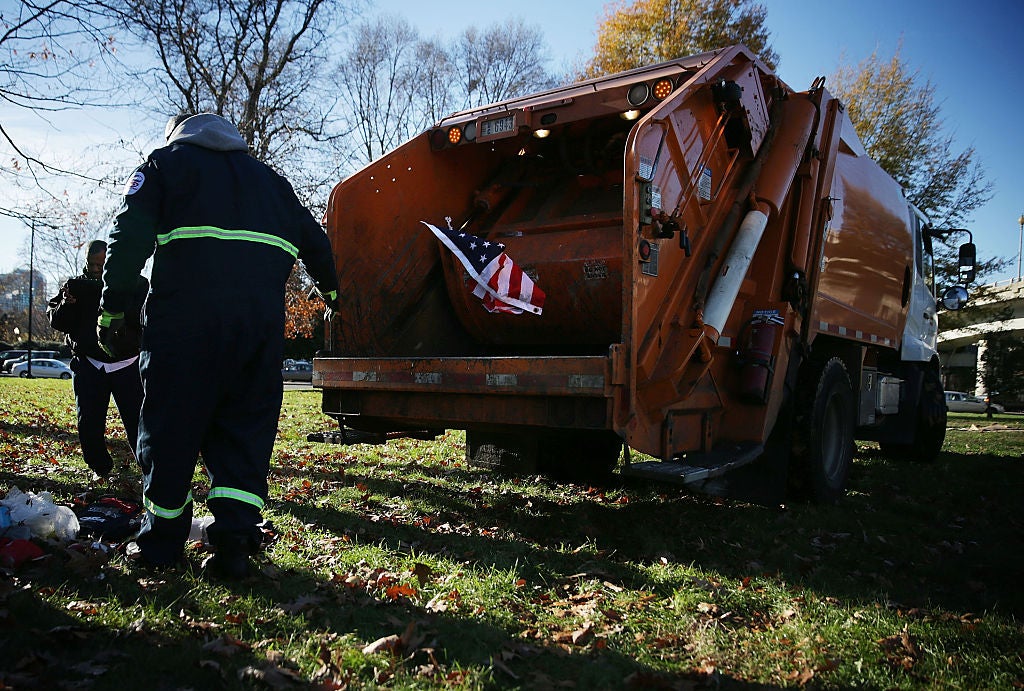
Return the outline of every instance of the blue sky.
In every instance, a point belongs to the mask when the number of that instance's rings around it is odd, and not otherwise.
[[[817,75],[830,76],[841,62],[855,65],[876,50],[881,59],[888,61],[902,41],[902,57],[925,79],[933,81],[949,133],[955,135],[958,151],[972,145],[994,187],[992,201],[974,214],[969,226],[981,257],[1011,257],[1013,262],[992,280],[1016,278],[1020,228],[1018,220],[1024,212],[1024,77],[1020,52],[1024,30],[1024,0],[825,0],[760,0],[766,8],[773,49],[780,56],[779,75],[795,90],[807,89]],[[590,51],[595,43],[596,28],[605,11],[605,0],[520,0],[515,3],[471,3],[459,20],[436,4],[403,0],[374,0],[377,10],[404,16],[425,36],[453,36],[469,25],[483,27],[512,16],[541,27],[552,51],[552,68],[557,68]]]
[[[876,50],[881,58],[890,58],[902,39],[904,59],[935,85],[948,129],[957,138],[958,150],[972,145],[995,188],[992,201],[975,213],[969,225],[981,256],[1012,257],[1012,263],[993,280],[1016,278],[1020,227],[1017,220],[1024,211],[1024,155],[1024,84],[1018,51],[1024,31],[1024,0],[975,0],[966,3],[949,0],[764,0],[773,46],[780,57],[779,74],[793,89],[805,90],[816,76],[832,74],[842,58],[847,64],[856,64]],[[549,67],[557,71],[592,49],[597,25],[607,5],[603,0],[519,0],[514,3],[491,2],[460,4],[458,13],[447,4],[405,0],[374,0],[373,11],[402,15],[425,37],[453,37],[470,25],[481,27],[515,16],[542,28],[551,51]],[[0,224],[0,272],[14,267],[26,232],[15,224]]]

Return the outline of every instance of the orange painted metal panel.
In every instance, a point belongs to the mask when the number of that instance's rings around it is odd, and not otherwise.
[[[335,357],[316,359],[313,383],[323,389],[325,411],[381,428],[433,427],[613,429],[640,451],[663,457],[740,441],[764,441],[778,413],[789,356],[803,338],[824,331],[844,339],[897,348],[905,314],[901,282],[912,257],[906,204],[897,185],[857,150],[854,133],[823,89],[795,95],[744,47],[735,47],[455,114],[340,184],[333,191],[326,221],[337,257],[344,308],[331,340]],[[487,313],[473,294],[463,267],[419,221],[451,226],[505,245],[506,252],[547,294],[543,316]],[[720,334],[708,335],[701,313],[710,287],[731,268],[724,263],[744,216],[753,208],[768,218],[755,253],[744,271],[735,302]],[[766,402],[745,397],[739,344],[750,321],[758,315],[775,320]],[[646,101],[635,120],[625,118],[631,89],[664,77],[675,79],[675,89],[663,102]],[[785,292],[796,275],[810,290],[809,324],[804,324],[798,299]],[[733,97],[715,91],[724,83],[734,83]],[[640,248],[653,248],[652,261],[641,261]],[[462,135],[452,145],[446,133],[454,126]],[[829,219],[822,216],[824,199],[832,198]],[[847,133],[845,149],[834,134]]]

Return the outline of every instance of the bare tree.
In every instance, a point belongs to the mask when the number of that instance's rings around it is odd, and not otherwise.
[[[521,19],[510,19],[483,30],[472,27],[466,29],[453,46],[451,54],[460,81],[463,106],[467,108],[494,102],[550,88],[555,81],[545,68],[548,54],[542,31],[537,26],[529,26]]]
[[[324,142],[337,135],[329,127],[333,100],[325,99],[322,78],[331,44],[353,10],[344,3],[321,0],[122,0],[121,8],[126,27],[154,50],[158,64],[145,73],[147,85],[158,75],[162,89],[154,109],[161,111],[214,112],[234,122],[257,158],[291,173],[297,152],[311,142]]]
[[[336,76],[349,106],[348,115],[364,162],[369,162],[394,148],[424,128],[424,108],[418,108],[421,85],[421,57],[432,52],[428,47],[421,47],[417,31],[406,21],[398,17],[386,16],[356,26],[352,45],[343,56]],[[430,95],[436,98],[444,98],[436,94]]]
[[[93,184],[99,181],[89,170],[52,157],[54,152],[44,153],[37,137],[23,136],[26,131],[54,130],[53,119],[65,112],[90,107],[110,107],[116,100],[108,63],[117,59],[116,21],[104,3],[96,0],[19,0],[0,11],[0,101],[9,107],[0,122],[0,174],[8,190],[0,204],[0,214],[30,223],[34,217],[32,207],[22,203],[29,198],[58,199],[60,192],[52,192],[55,176]]]
[[[59,285],[68,278],[83,273],[86,246],[94,239],[107,239],[111,228],[111,220],[116,212],[117,201],[114,195],[101,188],[96,188],[89,192],[84,191],[79,195],[66,197],[59,200],[51,200],[36,209],[37,218],[33,224],[35,238],[34,271],[41,273],[51,285]]]
[[[416,59],[420,66],[420,72],[417,82],[416,96],[419,108],[422,113],[422,125],[427,126],[437,122],[457,109],[457,97],[453,90],[453,85],[456,80],[456,62],[443,45],[433,40],[424,40],[417,45]]]

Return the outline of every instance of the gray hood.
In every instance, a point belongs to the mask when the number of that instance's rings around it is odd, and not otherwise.
[[[222,117],[214,114],[206,113],[192,116],[184,120],[175,128],[167,139],[167,144],[184,143],[192,144],[216,151],[233,151],[238,150],[245,151],[249,148],[235,126]]]

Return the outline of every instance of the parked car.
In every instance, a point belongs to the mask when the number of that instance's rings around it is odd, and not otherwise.
[[[67,380],[72,378],[72,372],[69,366],[62,361],[50,358],[32,358],[31,363],[33,377],[41,377],[58,378]],[[13,365],[11,372],[14,375],[24,378],[28,378],[28,361]]]
[[[9,372],[13,373],[13,367],[17,364],[26,362],[28,357],[28,351],[11,351],[19,353],[19,355],[13,356],[3,361],[2,368],[4,372]],[[37,358],[42,358],[51,359],[57,356],[57,351],[41,350],[32,350],[33,361]]]
[[[11,349],[0,352],[0,367],[7,359],[15,359],[27,353],[27,350],[23,349]]]
[[[285,381],[301,381],[310,382],[312,379],[312,364],[304,361],[297,361],[290,365],[286,366],[282,369],[282,376]]]
[[[987,400],[987,399],[957,391],[945,391],[945,397],[947,408],[950,412],[990,413],[1004,413],[1006,409],[1002,405]]]
[[[15,361],[25,357],[28,352],[25,350],[11,350],[0,353],[0,371],[5,372],[9,372],[10,370],[9,362],[12,367]]]

